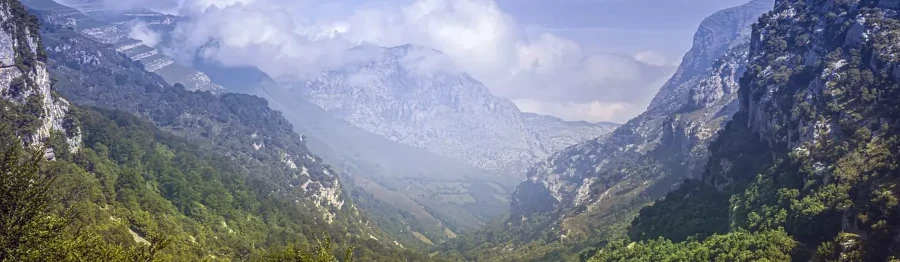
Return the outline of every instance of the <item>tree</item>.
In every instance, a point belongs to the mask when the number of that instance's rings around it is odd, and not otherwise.
[[[0,261],[12,261],[33,260],[41,256],[44,250],[52,248],[51,243],[60,239],[61,233],[66,224],[65,219],[49,215],[50,207],[52,200],[48,192],[54,179],[53,175],[40,172],[40,166],[43,154],[35,150],[24,152],[18,139],[12,139],[12,143],[7,142],[3,147],[3,152],[0,156]]]
[[[333,252],[334,247],[330,237],[326,235],[324,240],[318,241],[318,246],[310,248],[296,247],[290,247],[272,252],[261,259],[260,262],[339,262]],[[344,262],[353,262],[353,248],[348,248],[346,252]]]

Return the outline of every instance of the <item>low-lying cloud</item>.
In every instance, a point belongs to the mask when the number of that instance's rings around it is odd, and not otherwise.
[[[129,37],[135,39],[142,41],[145,44],[149,46],[157,46],[162,40],[162,33],[152,30],[147,23],[139,20],[135,20],[130,25],[131,29],[129,32]]]
[[[451,62],[417,59],[428,70],[436,66],[452,65],[486,84],[494,94],[514,100],[524,111],[548,114],[571,120],[608,121],[623,122],[641,112],[664,80],[675,70],[665,58],[651,51],[632,55],[592,53],[573,41],[548,33],[528,37],[514,17],[505,12],[492,0],[416,0],[380,1],[359,0],[349,1],[287,0],[173,0],[161,10],[174,10],[190,19],[176,27],[174,38],[178,50],[200,53],[204,58],[232,66],[254,66],[279,79],[301,79],[340,66],[347,60],[346,51],[363,43],[389,47],[410,44],[433,48],[449,56]],[[108,0],[125,6],[151,0]]]

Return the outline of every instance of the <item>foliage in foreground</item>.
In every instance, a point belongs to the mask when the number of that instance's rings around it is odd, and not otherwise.
[[[216,156],[189,149],[194,148],[132,116],[112,111],[76,110],[84,131],[84,143],[94,144],[71,154],[60,134],[54,134],[48,144],[59,158],[52,161],[45,160],[44,150],[23,148],[15,133],[8,128],[0,129],[0,248],[0,261],[194,261],[228,259],[259,261],[308,261],[312,262],[351,261],[354,255],[351,248],[338,256],[332,251],[339,248],[329,237],[315,245],[305,244],[299,230],[291,241],[284,228],[278,229],[251,215],[264,206],[276,207],[277,200],[265,197],[241,198],[242,194],[256,195],[244,183],[249,178],[233,177],[241,173],[224,162],[212,162]],[[231,222],[234,229],[216,230],[210,227],[227,225],[221,222],[228,216],[244,217],[254,228]],[[265,240],[255,242],[251,234],[280,237],[267,244]],[[242,257],[234,257],[235,248],[257,246]],[[289,242],[300,243],[283,250],[265,250],[265,246],[282,246]],[[284,226],[300,226],[301,221],[291,222],[283,217],[275,221]],[[189,182],[185,177],[171,177],[183,173],[198,175],[197,180]],[[381,259],[391,255],[368,253],[364,258]],[[290,211],[290,205],[282,205],[277,211]],[[246,191],[236,191],[242,184]]]
[[[790,261],[792,251],[797,244],[793,239],[784,232],[779,230],[754,233],[742,232],[735,232],[724,235],[715,235],[701,242],[692,239],[687,241],[676,243],[663,239],[632,243],[618,242],[609,245],[589,261],[595,262],[604,261],[641,261],[654,262],[677,261],[730,261],[735,262],[748,261]]]

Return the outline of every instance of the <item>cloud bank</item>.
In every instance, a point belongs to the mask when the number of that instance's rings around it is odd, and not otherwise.
[[[605,121],[623,122],[643,111],[657,89],[675,69],[664,57],[651,51],[630,55],[589,52],[577,43],[550,33],[528,36],[523,26],[491,0],[324,1],[310,0],[168,0],[168,6],[156,7],[162,10],[172,10],[190,19],[176,27],[174,36],[178,51],[199,52],[204,58],[232,66],[254,66],[279,79],[301,79],[341,65],[346,59],[346,50],[365,43],[386,47],[413,44],[439,50],[451,58],[452,64],[486,84],[494,94],[513,100],[525,111],[548,114],[570,120]],[[107,0],[117,2],[119,6],[138,5],[151,0]]]

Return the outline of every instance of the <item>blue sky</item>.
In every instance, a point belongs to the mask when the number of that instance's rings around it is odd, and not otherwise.
[[[565,0],[561,1],[541,0],[498,0],[500,7],[513,15],[519,22],[535,31],[549,31],[580,43],[590,50],[598,52],[612,52],[628,54],[651,50],[659,52],[671,60],[678,60],[691,47],[693,34],[702,20],[717,11],[746,3],[748,0]]]

